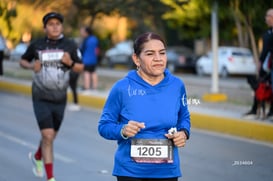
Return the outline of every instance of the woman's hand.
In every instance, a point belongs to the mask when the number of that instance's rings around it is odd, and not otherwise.
[[[127,124],[123,127],[122,134],[126,137],[134,137],[141,129],[145,128],[145,124],[143,123],[138,122],[134,121],[130,120],[132,121],[127,122],[129,123]]]
[[[187,137],[184,131],[179,131],[173,134],[165,134],[165,135],[168,139],[172,139],[174,143],[175,146],[180,147],[184,147],[186,143]]]

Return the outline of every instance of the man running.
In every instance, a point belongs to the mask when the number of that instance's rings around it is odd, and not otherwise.
[[[32,98],[34,111],[41,134],[41,141],[35,154],[30,153],[29,157],[32,161],[34,165],[33,171],[36,177],[43,177],[45,170],[48,181],[55,181],[53,170],[53,142],[60,128],[64,116],[64,112],[67,100],[67,90],[69,83],[69,71],[72,70],[76,72],[81,72],[83,69],[83,65],[81,62],[80,55],[76,44],[72,41],[65,38],[63,34],[63,22],[64,18],[61,14],[54,12],[50,12],[45,15],[42,20],[46,37],[37,40],[30,44],[30,45],[26,51],[21,57],[20,64],[22,68],[33,70],[34,72],[32,87]]]

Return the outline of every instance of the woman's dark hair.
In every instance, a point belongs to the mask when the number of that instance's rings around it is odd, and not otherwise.
[[[166,44],[162,37],[159,35],[155,33],[151,32],[148,32],[144,33],[140,35],[135,39],[133,49],[134,47],[134,52],[138,57],[141,52],[143,48],[143,44],[149,41],[155,39],[153,40],[158,40],[162,42],[164,45],[165,47],[166,45]]]
[[[91,28],[87,26],[83,26],[83,27],[85,31],[88,35],[92,35],[93,33],[92,29]]]

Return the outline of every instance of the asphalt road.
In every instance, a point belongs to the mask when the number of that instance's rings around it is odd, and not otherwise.
[[[273,145],[266,144],[224,135],[193,129],[191,137],[185,148],[180,149],[181,160],[181,164],[183,175],[179,180],[192,181],[200,180],[205,181],[228,181],[232,180],[239,181],[273,181]],[[78,112],[66,112],[65,119],[59,134],[55,142],[55,163],[54,168],[57,181],[85,181],[89,180],[96,181],[113,181],[116,179],[111,174],[113,162],[113,155],[117,144],[113,141],[105,140],[98,135],[97,130],[97,125],[100,114],[100,110],[85,108]],[[34,151],[39,140],[39,133],[33,113],[30,97],[28,97],[0,92],[0,177],[0,181],[37,181],[42,179],[35,178],[32,174],[31,164],[27,156],[30,151]]]

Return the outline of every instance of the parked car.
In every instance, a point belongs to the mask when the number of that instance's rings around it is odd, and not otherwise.
[[[112,48],[108,49],[105,53],[104,60],[103,60],[106,65],[111,68],[118,64],[126,65],[128,68],[132,68],[134,65],[133,61],[131,57],[133,53],[133,41],[129,40],[128,41],[124,41],[117,44]]]
[[[219,47],[218,50],[218,73],[223,77],[227,77],[227,76],[232,74],[245,75],[251,75],[256,73],[256,66],[252,53],[249,49],[245,48],[237,47]],[[197,60],[196,65],[196,71],[198,75],[210,74],[212,73],[213,65],[213,55],[211,51],[206,54],[206,55],[202,56]]]
[[[20,43],[12,50],[11,50],[9,58],[11,61],[18,61],[22,58],[21,57],[25,52],[28,46],[26,43]]]
[[[186,47],[168,47],[166,52],[167,54],[167,61],[168,59],[167,68],[172,72],[174,72],[178,70],[179,69],[186,69],[190,70],[195,71],[195,66],[197,58],[197,57],[193,52],[192,50]]]
[[[120,42],[110,49],[105,52],[104,60],[104,64],[111,68],[118,64],[126,65],[129,68],[133,68],[134,64],[131,57],[133,53],[133,41],[128,41]],[[175,72],[177,69],[182,68],[190,69],[195,70],[195,68],[196,58],[191,49],[184,47],[168,47],[166,52],[167,54],[167,58],[168,62],[167,67],[171,72]]]

